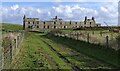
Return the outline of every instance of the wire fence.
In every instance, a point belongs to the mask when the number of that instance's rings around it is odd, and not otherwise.
[[[2,47],[1,51],[2,49],[1,53],[0,58],[1,69],[6,69],[10,67],[10,65],[15,58],[15,57],[19,51],[20,49],[20,45],[24,37],[24,33],[26,32],[15,32],[11,31],[13,32],[8,32],[8,34],[4,35],[2,38]]]
[[[83,41],[95,44],[97,44],[112,48],[116,50],[120,49],[119,48],[119,45],[117,40],[115,39],[118,37],[118,33],[103,32],[99,31],[101,32],[96,32],[92,31],[94,32],[90,32],[84,31],[85,32],[77,31],[73,31],[71,32],[64,32],[60,33],[58,32],[54,34],[57,36],[66,37],[73,38],[74,39]]]

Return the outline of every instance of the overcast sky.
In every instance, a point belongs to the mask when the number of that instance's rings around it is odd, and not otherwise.
[[[41,19],[39,20],[52,20],[50,19],[57,15],[59,17],[63,19],[63,20],[70,21],[68,20],[75,21],[83,21],[85,16],[88,16],[88,18],[95,17],[95,19],[97,23],[102,23],[100,24],[105,25],[104,22],[108,23],[108,25],[118,25],[118,2],[114,0],[114,2],[111,0],[106,1],[104,0],[104,2],[100,1],[102,2],[93,1],[94,2],[89,2],[89,0],[83,0],[86,2],[61,2],[61,0],[56,0],[56,2],[4,2],[2,3],[2,7],[0,7],[0,16],[2,16],[2,22],[7,23],[9,23],[22,24],[22,20],[24,14],[25,15],[28,17],[37,17]]]

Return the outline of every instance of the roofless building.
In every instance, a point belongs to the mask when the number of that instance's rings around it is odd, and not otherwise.
[[[24,14],[23,21],[23,27],[24,31],[26,28],[31,29],[70,29],[74,28],[87,27],[93,27],[98,26],[95,21],[94,17],[93,17],[90,19],[86,18],[88,17],[86,16],[84,21],[63,21],[60,17],[59,19],[56,15],[55,18],[51,19],[53,20],[47,21],[40,21],[39,18],[27,18]]]

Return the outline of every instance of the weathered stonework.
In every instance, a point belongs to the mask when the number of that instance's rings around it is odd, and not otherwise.
[[[92,27],[99,26],[101,25],[97,25],[93,16],[92,19],[87,19],[87,17],[84,18],[86,19],[82,22],[81,20],[80,22],[76,21],[64,21],[56,16],[54,16],[56,17],[51,20],[53,21],[39,21],[39,18],[26,18],[26,16],[24,16],[23,21],[23,27],[24,31],[26,28],[33,29],[70,29],[74,28],[87,27]]]

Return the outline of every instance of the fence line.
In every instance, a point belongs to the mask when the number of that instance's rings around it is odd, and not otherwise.
[[[0,61],[1,61],[2,67],[2,69],[6,69],[10,67],[10,65],[15,58],[15,57],[19,51],[20,49],[20,47],[19,47],[24,37],[24,32],[15,33],[13,32],[11,33],[10,33],[6,36],[3,38],[2,45],[2,53],[1,57],[2,57]]]
[[[92,43],[106,46],[108,49],[108,47],[112,47],[113,49],[118,50],[119,49],[118,46],[119,45],[116,39],[117,38],[113,36],[113,33],[103,32],[100,31],[97,35],[96,35],[94,31],[92,33],[90,32],[84,31],[86,32],[82,32],[78,31],[80,32],[76,31],[77,32],[73,31],[74,32],[66,32],[58,33],[60,32],[55,33],[56,36],[67,37],[78,40],[87,41],[85,42]]]

